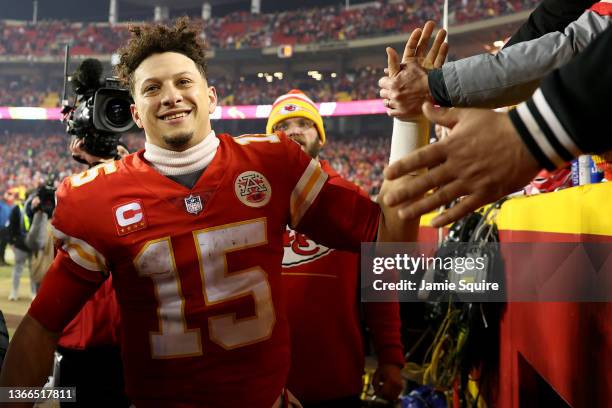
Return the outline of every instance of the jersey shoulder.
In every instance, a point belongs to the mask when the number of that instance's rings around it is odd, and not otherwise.
[[[84,171],[80,173],[74,174],[65,178],[58,189],[57,194],[58,199],[68,199],[72,200],[91,199],[92,193],[98,196],[114,191],[108,189],[109,183],[120,183],[122,178],[128,176],[129,172],[127,168],[133,164],[135,155],[128,155],[124,159],[100,164]]]
[[[101,217],[114,195],[124,192],[120,186],[125,186],[126,176],[128,176],[129,156],[121,160],[104,163],[77,174],[65,178],[60,185],[56,193],[56,207],[53,218],[53,227],[66,232],[75,232],[84,228],[82,222],[87,221],[88,226],[96,223]]]
[[[304,154],[301,150],[300,145],[282,133],[280,134],[246,134],[235,137],[225,134],[219,136],[221,142],[225,144],[233,153],[239,157],[244,156],[254,158],[261,157],[272,158],[270,157],[283,158],[290,156]]]

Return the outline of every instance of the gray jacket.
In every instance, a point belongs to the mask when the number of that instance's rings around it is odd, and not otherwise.
[[[612,19],[607,16],[602,16],[593,11],[587,10],[576,20],[568,25],[564,32],[552,32],[530,41],[518,43],[499,51],[496,55],[482,54],[444,64],[442,70],[444,80],[452,106],[461,107],[485,107],[490,108],[513,105],[523,101],[530,97],[540,84],[541,78],[568,62],[580,52],[608,27],[612,25]]]

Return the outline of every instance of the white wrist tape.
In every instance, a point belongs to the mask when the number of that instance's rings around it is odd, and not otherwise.
[[[419,148],[427,145],[429,141],[429,124],[427,120],[424,116],[419,116],[410,121],[404,121],[394,118],[390,154],[389,165],[411,152]]]

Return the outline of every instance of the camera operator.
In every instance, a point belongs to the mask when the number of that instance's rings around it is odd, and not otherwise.
[[[46,183],[42,185],[30,195],[26,201],[25,208],[26,214],[32,222],[25,238],[25,243],[29,250],[31,255],[30,266],[30,277],[36,290],[37,291],[47,270],[53,261],[54,257],[54,244],[51,232],[51,226],[49,221],[52,217],[55,206],[55,194],[54,177],[48,177]]]

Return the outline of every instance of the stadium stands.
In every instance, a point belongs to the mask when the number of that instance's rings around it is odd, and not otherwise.
[[[254,15],[245,11],[235,12],[220,18],[214,18],[204,24],[203,36],[212,48],[231,49],[260,48],[274,45],[299,43],[304,44],[372,37],[408,32],[427,19],[441,20],[442,0],[416,0],[412,1],[384,2],[378,1],[367,7],[346,9],[340,6],[333,6],[275,13]],[[65,43],[71,43],[73,55],[96,55],[113,53],[128,35],[124,25],[110,26],[105,23],[67,23],[63,21],[44,21],[34,25],[22,22],[0,21],[0,54],[41,56],[46,55],[61,55]],[[449,24],[461,24],[513,13],[531,8],[539,2],[535,0],[463,0],[450,3]]]

